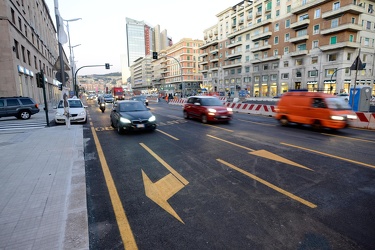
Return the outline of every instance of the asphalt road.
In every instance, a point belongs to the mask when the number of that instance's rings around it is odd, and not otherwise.
[[[101,113],[95,101],[88,101],[90,122],[84,126],[85,154],[90,243],[90,249],[156,249],[372,249],[375,245],[375,154],[374,150],[375,132],[355,129],[316,132],[307,127],[280,127],[273,118],[246,114],[235,114],[234,119],[230,124],[215,124],[205,125],[195,120],[183,120],[181,107],[169,105],[164,102],[150,104],[151,111],[156,115],[159,127],[155,132],[137,133],[120,135],[110,127],[109,115],[111,106],[107,105],[106,113]]]

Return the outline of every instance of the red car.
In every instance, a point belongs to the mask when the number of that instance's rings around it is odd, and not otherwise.
[[[183,110],[183,114],[185,119],[194,118],[201,119],[202,123],[213,122],[229,122],[231,119],[232,121],[233,113],[232,109],[225,106],[222,101],[215,97],[211,96],[191,96],[184,105]]]

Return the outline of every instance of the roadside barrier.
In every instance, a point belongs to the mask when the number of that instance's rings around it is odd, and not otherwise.
[[[234,112],[252,114],[268,116],[274,116],[275,112],[276,105],[250,104],[252,103],[242,103],[224,102],[224,105],[229,108],[232,108]],[[349,126],[359,128],[371,129],[375,130],[375,113],[365,112],[355,112],[357,116],[356,120],[349,121]],[[186,102],[186,98],[181,99],[171,100],[168,104],[177,105],[182,105]]]

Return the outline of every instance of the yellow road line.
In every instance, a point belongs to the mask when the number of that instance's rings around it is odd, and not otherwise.
[[[149,148],[143,143],[140,143],[141,146],[147,151],[157,160],[166,168],[181,182],[185,185],[189,184],[189,182],[182,176],[160,157]]]
[[[375,143],[375,141],[371,141],[363,139],[357,138],[348,137],[344,136],[334,135],[326,133],[321,133],[321,134],[330,136],[344,138],[350,140],[355,140],[371,143]]]
[[[368,167],[373,168],[375,169],[375,166],[366,163],[360,162],[353,160],[337,156],[333,155],[318,151],[302,147],[290,144],[284,143],[281,142],[280,144],[292,147],[297,148],[308,151],[319,154],[324,155],[329,157],[338,159],[349,162]]]
[[[155,130],[157,131],[164,134],[165,135],[175,140],[179,140],[179,139],[165,132],[158,129]]]
[[[235,132],[232,130],[228,129],[216,126],[215,126],[208,124],[204,124],[204,125],[213,127],[219,129],[224,130],[228,132]]]
[[[238,144],[222,139],[211,135],[207,134],[207,136],[212,138],[215,139],[222,141],[235,146],[245,149],[249,151],[256,151],[252,149]]]
[[[220,159],[216,159],[216,160],[229,167],[263,184],[272,189],[289,197],[290,198],[295,200],[311,208],[315,208],[318,206],[293,194],[274,185],[262,179],[231,164]]]
[[[108,166],[101,146],[92,123],[90,122],[92,132],[97,149],[100,161],[108,190],[118,226],[122,241],[125,249],[138,249],[135,239],[125,212],[123,207],[113,179]]]

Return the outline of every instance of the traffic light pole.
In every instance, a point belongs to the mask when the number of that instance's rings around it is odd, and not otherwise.
[[[77,75],[78,71],[82,69],[82,68],[93,67],[100,67],[105,66],[106,69],[109,69],[111,65],[110,65],[107,63],[103,65],[89,65],[83,66],[77,69],[77,72],[76,70],[74,77],[74,81],[76,86],[75,89],[76,87],[75,92],[77,97],[78,96],[77,83]]]
[[[44,109],[45,110],[47,126],[49,127],[50,126],[49,122],[48,111],[48,107],[46,95],[45,83],[45,79],[43,70],[40,71],[41,77],[40,76],[41,80],[40,78],[41,82],[41,85],[43,90],[44,106],[45,106]]]

